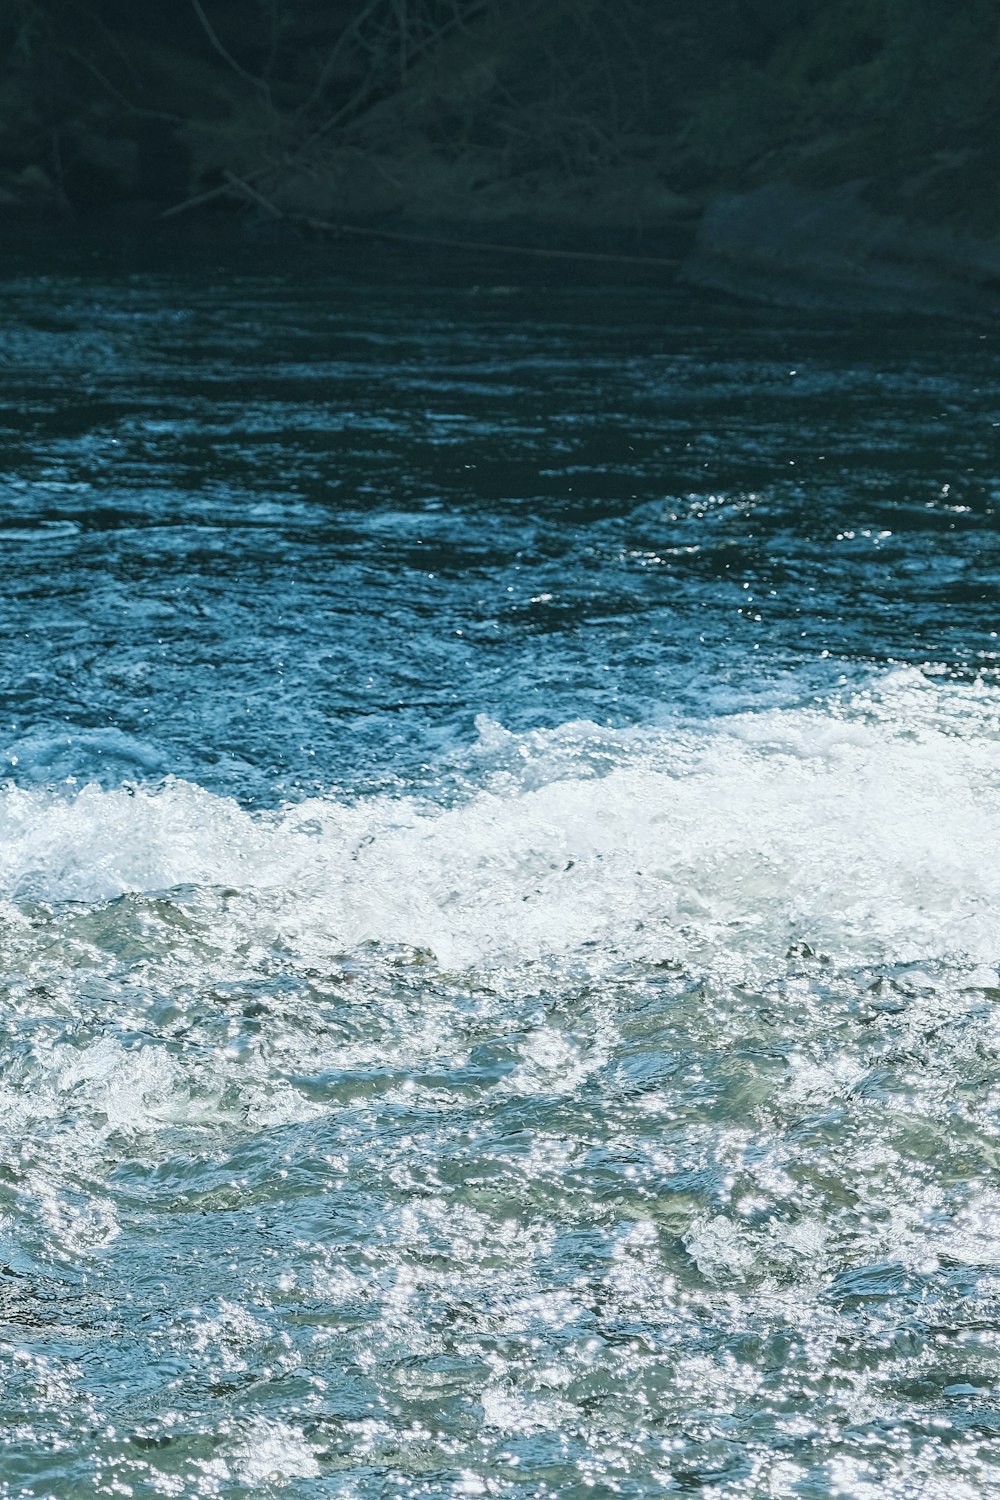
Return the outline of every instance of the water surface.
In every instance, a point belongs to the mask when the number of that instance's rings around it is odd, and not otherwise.
[[[0,1495],[65,1500],[94,1496],[634,1496],[1000,1496],[1000,977],[999,356],[993,335],[927,322],[754,311],[650,286],[526,276],[524,268],[377,260],[362,272],[306,253],[7,254],[0,286],[0,756],[0,1026]]]

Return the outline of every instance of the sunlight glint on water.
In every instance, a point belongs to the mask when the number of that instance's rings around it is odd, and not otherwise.
[[[395,275],[378,291],[239,275],[208,295],[195,278],[11,280],[6,352],[23,397],[8,423],[3,596],[6,785],[0,791],[0,1398],[3,1500],[95,1496],[603,1496],[978,1497],[1000,1494],[1000,862],[1000,691],[994,678],[994,520],[984,348],[966,386],[947,384],[940,344],[961,334],[903,330],[881,407],[853,399],[879,385],[864,333],[708,308],[575,292],[432,290]],[[962,410],[950,439],[931,425],[947,402]]]

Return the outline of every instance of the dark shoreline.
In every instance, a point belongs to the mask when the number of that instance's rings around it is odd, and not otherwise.
[[[992,327],[1000,317],[1000,237],[985,238],[950,228],[938,229],[874,211],[865,204],[859,184],[818,191],[775,181],[748,192],[718,194],[696,220],[639,232],[599,222],[556,225],[520,216],[489,223],[395,216],[340,225],[233,212],[197,212],[164,219],[159,205],[128,204],[83,218],[47,209],[20,208],[0,222],[0,255],[23,252],[58,241],[61,250],[119,245],[141,258],[145,248],[166,256],[174,246],[181,255],[199,246],[269,254],[282,245],[322,256],[340,251],[349,269],[370,253],[411,252],[425,262],[437,256],[481,262],[485,271],[521,267],[578,275],[589,270],[601,276],[719,293],[739,301],[803,310],[916,314]]]
[[[991,327],[1000,312],[1000,163],[1000,31],[987,0],[961,7],[865,0],[832,9],[821,0],[703,0],[666,7],[643,0],[292,0],[280,6],[225,0],[137,10],[125,0],[20,0],[0,22],[0,244],[22,235],[127,237],[136,244],[322,242],[406,249],[603,270],[785,307],[929,314]]]

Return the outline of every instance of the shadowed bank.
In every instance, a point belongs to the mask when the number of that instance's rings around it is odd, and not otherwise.
[[[157,233],[237,222],[257,232],[416,236],[540,250],[644,257],[658,274],[782,300],[918,305],[989,317],[996,311],[1000,269],[998,26],[994,6],[979,0],[957,6],[938,0],[856,0],[834,6],[815,0],[289,0],[176,0],[169,6],[137,7],[125,0],[14,0],[0,21],[0,203],[9,224],[40,218],[81,226],[122,222]]]

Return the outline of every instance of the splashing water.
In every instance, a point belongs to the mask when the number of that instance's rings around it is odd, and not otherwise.
[[[884,389],[858,350],[813,327],[670,309],[679,350],[632,359],[649,317],[623,300],[595,333],[597,302],[498,300],[388,289],[352,321],[335,286],[305,308],[282,275],[190,301],[181,340],[164,278],[118,288],[56,283],[78,320],[63,339],[22,319],[0,338],[24,391],[24,449],[7,483],[5,750],[9,778],[0,791],[0,1395],[2,1500],[121,1496],[494,1497],[980,1497],[1000,1494],[1000,862],[1000,711],[987,584],[995,527],[975,390],[947,385],[937,335],[897,362]],[[978,490],[939,492],[943,448],[904,471],[876,385],[912,434],[950,401]],[[813,464],[809,493],[763,472],[789,434],[825,458],[860,425],[868,447],[853,491]],[[83,372],[101,367],[109,406],[81,412]],[[63,392],[57,400],[29,379],[35,358]],[[783,374],[787,341],[798,343],[794,391]],[[726,443],[703,425],[724,404]],[[250,365],[243,410],[228,389]]]
[[[519,737],[484,724],[463,793],[444,803],[412,798],[310,799],[259,815],[188,783],[64,792],[9,788],[0,804],[3,969],[9,980],[3,1115],[7,1317],[30,1325],[32,1356],[13,1366],[36,1447],[80,1444],[78,1422],[101,1426],[109,1475],[192,1495],[307,1481],[335,1493],[339,1475],[385,1474],[412,1493],[531,1493],[555,1471],[561,1487],[668,1493],[685,1475],[722,1493],[866,1493],[883,1466],[932,1487],[941,1473],[985,1473],[995,1352],[988,1329],[1000,1290],[1000,1196],[995,1189],[1000,910],[1000,745],[996,695],[901,675],[838,704],[621,733],[582,723]],[[95,1326],[126,1379],[93,1388]]]

